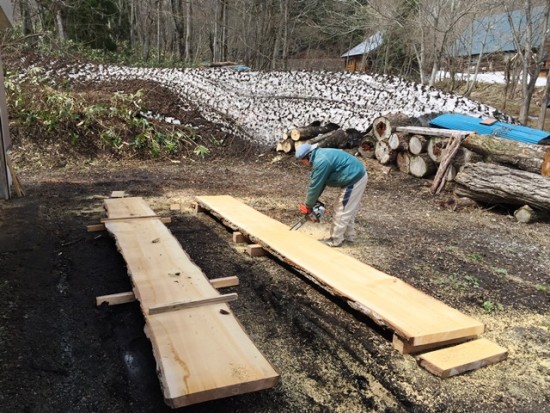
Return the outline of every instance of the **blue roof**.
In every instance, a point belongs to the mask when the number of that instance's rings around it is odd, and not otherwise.
[[[518,49],[514,40],[514,34],[518,35],[520,44],[525,44],[526,26],[526,19],[525,10],[516,10],[509,13],[502,13],[484,16],[473,21],[472,23],[453,44],[451,50],[451,55],[456,56],[464,56],[495,53],[496,52],[513,52]],[[543,7],[534,7],[531,15],[533,23],[533,45],[537,46],[541,44],[543,40],[541,34],[543,26]]]
[[[531,144],[550,144],[550,132],[518,125],[509,124],[504,122],[497,122],[491,125],[484,125],[479,123],[484,119],[460,114],[445,114],[437,117],[430,121],[431,126],[448,129],[468,131],[474,131],[479,134],[491,135],[499,137],[518,141]]]
[[[341,58],[354,56],[361,55],[368,53],[375,50],[381,46],[383,42],[383,36],[381,32],[377,32],[377,33],[373,35],[366,40],[359,44],[354,47],[347,52],[341,55]]]

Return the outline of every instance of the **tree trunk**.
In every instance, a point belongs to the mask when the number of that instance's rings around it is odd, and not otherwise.
[[[425,153],[415,156],[411,156],[410,161],[410,173],[414,176],[421,178],[429,176],[436,172],[437,166],[430,157]]]
[[[550,151],[550,146],[528,144],[519,142],[512,140],[485,135],[470,134],[462,143],[462,146],[484,156],[488,160],[492,162],[513,166],[520,169],[535,173],[541,174],[544,168],[550,169],[550,159],[545,162],[545,158]]]
[[[526,205],[543,210],[550,211],[550,179],[534,173],[519,170],[500,165],[485,163],[466,164],[454,179],[457,184],[454,192],[459,196],[465,196],[481,202],[492,204]]]
[[[425,137],[421,135],[413,135],[409,140],[409,151],[414,155],[419,155],[426,152],[429,142],[429,140]]]
[[[388,144],[390,148],[390,149],[400,151],[407,151],[409,147],[409,145],[408,138],[406,134],[396,133],[392,133],[388,139]]]
[[[375,157],[375,146],[377,141],[375,137],[369,134],[364,136],[362,141],[358,148],[358,151],[363,158],[367,159],[371,159]]]
[[[444,150],[448,145],[449,139],[445,138],[435,137],[431,137],[429,141],[427,149],[427,153],[434,162],[439,163],[441,162],[442,157]]]
[[[341,129],[337,129],[337,130],[329,132],[318,137],[324,137],[318,141],[319,147],[328,148],[338,148],[343,149],[347,147],[349,139],[347,133]]]
[[[400,171],[406,174],[410,174],[410,156],[408,153],[404,152],[398,152],[396,159],[397,166]]]
[[[397,152],[390,149],[387,142],[379,140],[376,144],[375,149],[375,157],[381,164],[385,165],[394,161],[397,155]]]
[[[294,141],[305,140],[318,136],[320,134],[325,134],[332,131],[339,129],[337,125],[330,123],[326,125],[308,125],[310,126],[296,128],[291,130],[290,136]]]
[[[398,113],[385,116],[381,116],[374,119],[373,124],[373,133],[375,137],[379,140],[386,141],[390,136],[396,127],[403,126],[408,126],[412,124],[411,120],[408,116],[401,113]]]
[[[480,154],[472,151],[468,149],[461,146],[458,150],[453,159],[453,165],[458,168],[468,163],[472,163],[479,162],[483,160],[483,156]]]

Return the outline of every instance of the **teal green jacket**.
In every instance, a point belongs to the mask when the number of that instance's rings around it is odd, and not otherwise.
[[[353,156],[342,150],[329,148],[315,148],[312,153],[310,159],[312,167],[309,186],[307,191],[306,204],[310,208],[314,206],[326,186],[337,187],[346,187],[355,184],[366,174],[366,170],[362,162]]]

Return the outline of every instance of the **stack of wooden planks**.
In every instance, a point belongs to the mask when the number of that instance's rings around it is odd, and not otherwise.
[[[416,353],[477,338],[484,330],[484,324],[452,308],[395,277],[386,274],[343,253],[339,250],[331,248],[304,234],[296,231],[289,231],[289,227],[261,213],[230,196],[201,196],[196,198],[198,207],[209,211],[238,230],[271,253],[297,268],[332,294],[342,297],[354,308],[362,312],[379,324],[387,326],[394,331],[394,345],[401,353]],[[466,353],[458,365],[441,367],[437,363],[441,358],[432,357],[420,364],[441,377],[457,374],[505,358],[506,350],[495,344],[491,347],[486,345],[486,340],[468,341],[465,351],[456,346],[458,353]],[[483,349],[478,358],[478,349],[480,345]],[[443,356],[448,361],[450,356]]]
[[[227,302],[236,298],[236,294],[220,294],[197,265],[193,263],[176,239],[142,198],[119,198],[104,200],[109,218],[102,220],[107,230],[115,237],[118,248],[126,261],[134,295],[139,302],[146,321],[145,332],[151,341],[158,368],[159,376],[166,403],[174,408],[214,399],[270,388],[277,383],[279,374],[255,346],[233,314]]]

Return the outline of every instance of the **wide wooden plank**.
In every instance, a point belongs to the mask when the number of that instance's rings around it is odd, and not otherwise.
[[[114,235],[118,248],[126,261],[134,292],[146,320],[146,332],[152,344],[159,371],[159,375],[166,403],[172,407],[179,407],[214,399],[273,387],[278,379],[278,373],[254,345],[226,303],[222,303],[154,314],[149,314],[150,308],[159,308],[176,303],[198,301],[208,299],[216,300],[221,296],[198,266],[193,262],[159,218],[137,219],[115,219],[133,216],[147,216],[155,214],[142,198],[105,199],[105,206],[110,219],[105,224],[108,231]]]
[[[458,345],[424,354],[419,357],[419,364],[435,375],[444,378],[456,375],[471,370],[486,366],[504,360],[507,356],[507,350],[493,342],[482,338]]]
[[[289,227],[259,212],[230,196],[200,196],[195,199],[198,203],[238,228],[242,232],[253,237],[255,241],[311,276],[329,291],[350,301],[350,305],[366,314],[378,323],[389,326],[410,345],[417,346],[481,334],[484,330],[484,324],[409,285],[398,278],[386,274],[343,253],[338,249],[333,249],[298,231],[289,231]]]

